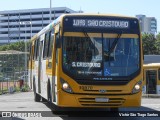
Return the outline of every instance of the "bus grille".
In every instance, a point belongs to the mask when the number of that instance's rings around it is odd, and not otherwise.
[[[97,102],[96,103],[95,98],[79,98],[79,103],[83,106],[87,106],[85,107],[89,106],[87,107],[91,106],[104,107],[113,107],[111,106],[115,107],[118,107],[122,105],[125,101],[125,99],[121,98],[109,98],[109,101],[107,102]]]

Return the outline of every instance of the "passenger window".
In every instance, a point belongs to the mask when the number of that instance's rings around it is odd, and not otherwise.
[[[39,55],[39,39],[37,39],[36,46],[36,59],[38,59]]]
[[[34,60],[36,60],[36,56],[37,46],[37,40],[35,40],[34,47],[34,51],[33,55],[34,53],[33,57],[34,55]]]
[[[59,33],[54,34],[57,36],[55,36],[56,40],[56,65],[58,62],[58,50],[59,44],[58,46],[59,38]]]
[[[50,39],[49,43],[49,47],[48,51],[49,49],[48,53],[48,57],[51,58],[54,45],[53,47],[54,43],[54,40],[53,42],[54,38],[54,31],[53,29],[50,33]]]
[[[45,36],[44,47],[43,54],[43,58],[47,58],[48,54],[49,44],[50,36],[50,32],[46,33]]]
[[[32,57],[31,57],[33,61],[34,59],[34,46],[30,46],[32,47],[31,50]]]

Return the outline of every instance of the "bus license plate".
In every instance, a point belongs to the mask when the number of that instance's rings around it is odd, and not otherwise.
[[[110,100],[107,98],[95,98],[95,101],[98,102],[108,102]]]

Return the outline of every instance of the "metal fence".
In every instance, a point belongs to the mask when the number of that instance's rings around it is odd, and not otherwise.
[[[8,81],[6,82],[0,82],[0,94],[8,93],[9,92],[20,91],[21,87],[20,85],[20,81]],[[13,91],[10,90],[12,87]]]
[[[29,53],[19,51],[11,50],[13,51],[9,50],[11,51],[0,51],[0,94],[6,93],[10,91],[11,89],[11,87],[14,91],[18,91],[20,90],[22,86],[21,84],[22,84],[24,80],[28,79],[28,74],[27,69],[26,65],[27,66],[25,62],[26,61],[25,58],[26,58],[25,55]],[[27,82],[26,80],[25,82]]]

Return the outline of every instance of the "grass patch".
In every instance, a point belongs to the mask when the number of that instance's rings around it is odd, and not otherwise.
[[[20,87],[13,87],[14,92],[26,92],[30,91],[30,87],[26,84],[20,89]],[[3,86],[3,94],[8,93],[9,93],[9,89],[8,91],[9,87],[7,90],[7,87],[5,86]],[[2,94],[2,89],[1,87],[0,94],[1,96]],[[11,86],[10,85],[10,87],[11,87]]]
[[[14,90],[14,92],[20,92],[22,90],[18,87],[13,88]],[[6,93],[8,93],[9,89],[8,91],[7,87],[3,87],[3,94]],[[0,90],[0,95],[2,95],[2,90]],[[25,86],[24,90],[27,91],[27,88]]]
[[[6,93],[8,93],[8,90],[7,89],[3,89],[3,94]],[[2,95],[2,89],[0,92],[0,95]]]
[[[19,87],[15,87],[14,91],[17,92],[21,91],[20,90],[20,88]]]
[[[21,91],[24,92],[28,92],[30,89],[28,85],[26,84],[22,87]]]

